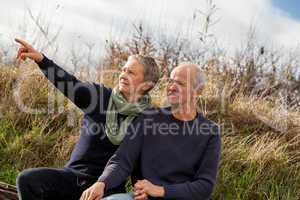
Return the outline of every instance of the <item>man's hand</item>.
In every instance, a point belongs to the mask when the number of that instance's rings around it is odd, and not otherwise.
[[[18,52],[16,58],[17,60],[21,59],[22,60],[26,60],[24,59],[29,58],[33,60],[38,63],[42,61],[44,56],[39,52],[36,50],[30,45],[26,42],[20,39],[15,38],[17,39],[14,40],[22,46],[18,49]]]
[[[146,180],[139,180],[134,186],[134,200],[146,200],[148,196],[155,197],[164,197],[165,193],[164,189],[162,186],[158,186],[151,183],[150,181]]]
[[[97,182],[95,183],[90,187],[83,192],[81,196],[80,200],[98,200],[103,197],[104,193],[105,184],[102,182]]]

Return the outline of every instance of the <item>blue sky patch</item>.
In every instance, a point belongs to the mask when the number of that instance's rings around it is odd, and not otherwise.
[[[278,8],[279,8],[290,15],[290,16],[299,20],[300,20],[300,0],[272,0],[273,5]]]

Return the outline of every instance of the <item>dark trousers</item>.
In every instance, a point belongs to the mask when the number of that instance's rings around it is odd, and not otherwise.
[[[89,176],[78,173],[64,168],[60,169],[50,168],[34,168],[30,169],[27,169],[23,171],[18,175],[17,180],[17,185],[19,200],[79,200],[81,195],[83,191],[89,187],[97,181],[96,179]],[[106,195],[117,193],[125,191],[125,186],[122,184],[120,187],[110,191],[108,191]]]

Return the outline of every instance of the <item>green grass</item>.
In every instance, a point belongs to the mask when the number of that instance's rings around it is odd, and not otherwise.
[[[232,161],[228,163],[222,163],[219,173],[218,182],[213,195],[213,199],[225,199],[223,200],[232,199],[240,200],[249,199],[262,199],[275,200],[280,199],[295,200],[299,200],[300,172],[299,168],[289,166],[286,164],[281,163],[276,164],[276,162],[269,164],[273,166],[267,166],[262,169],[258,164],[252,163],[245,163],[240,160]]]
[[[9,120],[5,119],[1,119],[0,122],[0,181],[6,182],[11,184],[15,184],[15,180],[18,173],[25,168],[34,167],[45,166],[60,167],[64,165],[68,157],[74,141],[69,142],[68,138],[75,137],[71,133],[72,129],[65,127],[60,127],[56,129],[52,129],[48,132],[43,132],[46,130],[34,123],[22,131],[15,128]]]
[[[12,185],[15,185],[16,181],[16,178],[19,172],[19,170],[10,165],[2,165],[0,168],[0,180],[3,182],[8,183]]]

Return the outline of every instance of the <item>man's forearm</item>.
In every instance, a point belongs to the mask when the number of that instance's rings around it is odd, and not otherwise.
[[[110,159],[101,175],[97,180],[105,183],[106,189],[110,189],[118,186],[128,178],[133,170],[140,155],[141,148],[143,141],[143,135],[140,130],[142,130],[141,124],[144,119],[142,115],[140,115],[130,124],[131,128],[128,128],[129,132],[126,133],[125,137],[119,147],[115,153]]]
[[[164,197],[165,196],[165,192],[164,187],[160,186],[158,186],[155,193],[156,193],[157,196],[155,197]]]

